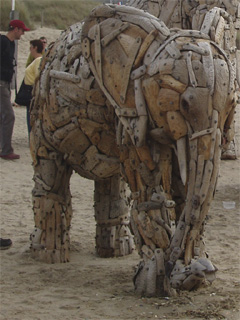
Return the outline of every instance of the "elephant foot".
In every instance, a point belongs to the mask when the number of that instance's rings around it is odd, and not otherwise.
[[[69,262],[69,258],[70,236],[69,236],[71,216],[72,217],[71,201],[67,199],[64,201],[60,196],[48,193],[50,194],[39,197],[33,197],[33,206],[35,223],[35,227],[30,236],[30,247],[33,257],[47,263]]]
[[[156,260],[153,258],[146,261],[141,261],[138,266],[136,273],[133,280],[136,294],[147,297],[155,297],[172,296],[176,296],[176,289],[171,288],[169,279],[164,275],[159,275],[157,271]]]
[[[143,245],[143,254],[142,252],[143,260],[139,264],[133,279],[136,293],[139,295],[148,297],[159,296],[175,296],[178,290],[187,290],[189,291],[197,289],[204,284],[211,283],[215,280],[217,268],[213,265],[209,259],[205,258],[192,259],[190,264],[186,266],[183,260],[177,260],[174,266],[171,262],[167,263],[164,262],[165,253],[162,249],[158,248],[154,250],[156,251],[146,250]]]
[[[56,263],[62,263],[69,262],[69,250],[64,249],[60,250],[55,250],[57,249],[52,250],[48,250],[43,248],[39,248],[37,249],[33,247],[29,247],[31,248],[31,256],[35,259],[39,261],[40,261],[51,264]]]
[[[156,296],[176,296],[176,290],[170,287],[170,282],[168,278],[165,273],[164,258],[164,251],[158,247],[154,252],[144,245],[142,248],[142,252],[143,260],[139,264],[136,271],[135,275],[133,279],[134,284],[136,293],[141,296],[151,297]]]
[[[227,146],[227,148],[222,150],[221,159],[224,160],[236,160],[237,158],[237,153],[236,146],[234,140]]]
[[[96,250],[98,255],[103,258],[124,256],[131,254],[135,248],[133,236],[131,233],[128,225],[120,224],[122,225],[115,225],[111,226],[103,225],[97,225],[96,236]]]
[[[207,283],[212,283],[216,278],[216,274],[217,268],[213,265],[209,259],[205,258],[201,258],[197,259],[192,259],[190,264],[186,266],[184,265],[183,260],[177,260],[175,265],[171,273],[170,278],[170,283],[171,287],[176,289],[183,290],[187,290],[189,291],[197,289],[203,285]]]
[[[64,244],[54,238],[46,237],[46,233],[44,236],[44,232],[40,229],[36,227],[30,236],[31,243],[30,244],[31,256],[37,260],[47,263],[62,263],[69,262],[69,237],[67,233],[66,232]]]

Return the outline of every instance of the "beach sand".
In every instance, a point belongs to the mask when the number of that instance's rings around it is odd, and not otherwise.
[[[236,320],[240,319],[240,260],[239,256],[240,242],[240,214],[239,201],[240,179],[240,160],[229,161],[222,161],[217,191],[209,213],[205,235],[206,248],[211,260],[218,268],[217,278],[211,286],[203,288],[195,292],[181,292],[179,296],[172,298],[140,298],[135,295],[132,279],[134,271],[139,259],[137,252],[125,257],[108,259],[101,259],[95,255],[95,227],[93,203],[93,181],[81,178],[75,173],[71,179],[71,188],[74,214],[72,221],[70,262],[63,264],[46,264],[32,259],[29,250],[29,236],[34,227],[31,197],[31,191],[33,187],[33,172],[28,143],[26,120],[26,111],[24,107],[14,108],[16,117],[13,138],[13,145],[16,153],[20,154],[20,160],[8,161],[0,159],[1,199],[1,218],[0,223],[1,237],[13,239],[13,246],[8,250],[0,250],[1,276],[0,320],[56,320],[87,320],[109,319],[113,320],[178,319],[196,320],[203,319],[215,320],[219,319]],[[49,42],[55,40],[61,31],[43,28],[25,34],[19,42],[18,49],[18,87],[23,79],[25,63],[29,52],[29,40],[46,36]],[[223,201],[231,201],[235,202],[235,208],[228,210],[223,207]],[[239,108],[238,106],[236,140],[239,146],[240,137],[239,124]]]

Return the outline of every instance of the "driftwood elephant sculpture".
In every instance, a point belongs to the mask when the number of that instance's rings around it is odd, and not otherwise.
[[[104,5],[96,8],[84,22],[75,24],[65,31],[56,42],[50,45],[41,65],[41,74],[35,85],[31,111],[32,130],[30,140],[30,145],[34,169],[33,205],[35,228],[31,236],[31,249],[34,256],[49,262],[65,262],[69,260],[69,233],[72,214],[69,181],[73,169],[83,177],[95,180],[96,251],[102,257],[129,255],[136,246],[142,258],[134,277],[135,289],[138,294],[150,296],[165,294],[174,294],[175,289],[190,290],[198,287],[203,281],[214,281],[216,268],[207,258],[204,249],[203,235],[205,219],[214,193],[219,170],[223,129],[227,122],[231,121],[236,103],[235,82],[235,73],[231,62],[224,51],[203,32],[188,30],[169,30],[164,23],[150,14],[138,9],[125,6]],[[127,198],[125,182],[130,187],[131,197]],[[132,207],[129,213],[129,201]]]

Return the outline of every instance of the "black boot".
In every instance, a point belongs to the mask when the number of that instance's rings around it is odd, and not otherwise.
[[[12,243],[11,239],[6,239],[0,238],[0,248],[1,250],[10,248],[12,244]]]

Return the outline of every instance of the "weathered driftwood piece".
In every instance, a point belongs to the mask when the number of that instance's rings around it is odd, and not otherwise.
[[[70,74],[66,72],[57,71],[55,70],[51,70],[50,73],[50,77],[55,78],[60,80],[64,80],[71,81],[76,83],[80,82],[81,79],[78,76]]]
[[[72,214],[69,181],[73,169],[82,176],[95,181],[94,208],[96,223],[96,252],[103,257],[129,255],[135,247],[129,224],[131,220],[136,246],[142,258],[134,279],[137,294],[148,296],[174,294],[174,289],[187,290],[196,289],[203,281],[213,281],[216,268],[206,266],[204,261],[203,226],[216,185],[220,161],[220,144],[225,121],[230,121],[236,100],[234,90],[234,73],[226,53],[206,35],[198,31],[169,30],[165,24],[148,13],[130,7],[109,5],[95,8],[81,26],[77,24],[63,33],[57,43],[51,47],[35,88],[35,95],[32,107],[32,130],[30,142],[34,166],[34,185],[33,195],[35,219],[35,227],[32,237],[32,252],[39,258],[49,262],[64,262],[69,260],[69,233]],[[220,13],[216,11],[208,19],[207,30],[218,23]],[[168,20],[180,5],[175,1],[166,6]],[[132,193],[127,196],[126,182]],[[221,93],[215,89],[224,87]],[[129,211],[130,200],[132,207],[130,216]]]

